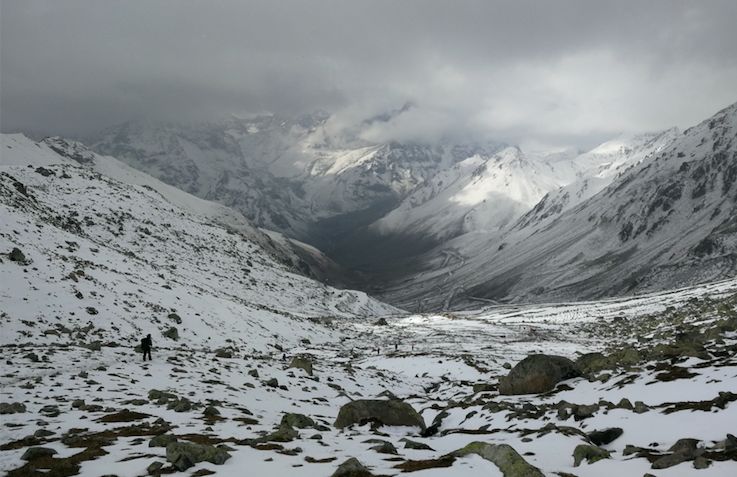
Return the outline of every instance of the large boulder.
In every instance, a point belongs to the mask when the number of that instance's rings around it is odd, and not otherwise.
[[[313,365],[312,361],[309,357],[305,356],[296,356],[292,358],[289,368],[294,368],[303,369],[309,376],[313,376]]]
[[[24,254],[19,248],[15,247],[8,254],[9,260],[14,262],[23,264],[26,262],[26,258]]]
[[[361,425],[367,422],[377,422],[384,425],[393,426],[418,426],[423,432],[426,428],[423,418],[414,409],[411,405],[399,400],[356,400],[348,403],[341,407],[335,422],[334,426],[338,428],[343,428],[353,424]]]
[[[26,408],[25,404],[18,402],[8,403],[2,402],[4,403],[0,403],[0,414],[7,414],[24,413],[26,412]]]
[[[164,333],[163,331],[163,336],[173,340],[178,340],[179,338],[179,333],[177,328],[175,327],[169,327]]]
[[[193,466],[197,463],[205,461],[218,465],[221,465],[231,457],[229,453],[223,449],[208,445],[204,445],[188,442],[172,442],[166,446],[166,459],[181,472]]]
[[[506,444],[491,444],[479,441],[475,441],[458,450],[450,454],[455,457],[463,457],[471,454],[475,454],[495,464],[500,470],[504,477],[544,477],[544,474],[537,468],[528,463],[515,449]]]
[[[373,474],[362,464],[356,458],[352,457],[341,464],[332,475],[331,477],[373,477]]]
[[[527,357],[515,365],[506,377],[499,378],[499,393],[506,395],[535,394],[552,390],[558,382],[581,376],[581,372],[574,362],[564,357],[551,355],[535,354]]]
[[[596,430],[587,434],[588,438],[594,445],[598,446],[607,445],[615,440],[623,434],[623,428],[613,427],[600,430]]]
[[[573,454],[574,462],[574,467],[578,467],[584,460],[589,464],[592,464],[600,460],[610,458],[610,452],[602,448],[593,445],[581,444],[576,447]]]
[[[21,459],[26,461],[30,461],[41,458],[50,457],[57,454],[57,451],[51,448],[41,447],[29,447],[24,453],[21,457]]]

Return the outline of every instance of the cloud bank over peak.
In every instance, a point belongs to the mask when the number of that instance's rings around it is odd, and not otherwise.
[[[698,2],[656,0],[608,2],[566,0],[558,2],[436,1],[240,1],[236,0],[129,2],[3,0],[0,14],[0,94],[2,131],[31,130],[76,135],[135,118],[187,120],[212,119],[236,113],[264,111],[293,115],[320,109],[332,112],[331,125],[336,128],[359,128],[366,141],[417,140],[470,136],[514,142],[529,140],[561,144],[588,144],[617,133],[687,126],[737,100],[737,3],[731,0]],[[398,112],[385,121],[363,122],[391,111]]]

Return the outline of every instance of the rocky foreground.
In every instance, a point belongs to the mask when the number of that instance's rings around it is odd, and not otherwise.
[[[38,347],[20,342],[2,347],[0,467],[8,476],[287,475],[321,476],[438,475],[568,476],[679,475],[729,476],[737,474],[737,283],[733,280],[714,287],[635,300],[562,306],[508,308],[461,315],[392,317],[369,323],[338,319],[324,326],[344,329],[341,342],[313,344],[306,337],[300,347],[284,348],[275,340],[269,352],[255,353],[235,347],[198,348],[172,340],[155,340],[154,360],[144,364],[134,349],[114,344],[80,345],[94,337],[94,329],[73,329],[48,346]]]

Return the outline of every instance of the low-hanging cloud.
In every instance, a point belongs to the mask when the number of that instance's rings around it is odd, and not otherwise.
[[[622,132],[663,129],[674,125],[687,126],[737,100],[737,3],[732,0],[592,2],[588,0],[545,2],[520,1],[344,0],[299,1],[171,0],[112,2],[92,0],[3,0],[0,6],[0,128],[80,136],[132,118],[203,120],[256,111],[295,114],[321,109],[334,113],[333,128],[351,128],[364,123],[359,135],[369,141],[434,139],[450,136],[493,138],[512,142],[526,141],[580,144]],[[405,105],[412,104],[387,121],[361,122],[367,118]]]

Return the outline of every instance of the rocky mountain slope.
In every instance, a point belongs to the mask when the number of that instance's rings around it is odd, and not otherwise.
[[[735,226],[737,194],[737,105],[733,105],[680,135],[655,154],[620,173],[607,187],[577,205],[548,214],[543,213],[550,195],[510,229],[496,234],[467,234],[450,241],[425,256],[422,272],[414,279],[398,283],[384,296],[395,303],[416,304],[427,299],[427,307],[455,301],[457,306],[471,303],[474,299],[507,300],[560,300],[568,297],[591,298],[675,287],[731,276],[737,272],[737,238]]]
[[[3,137],[0,185],[0,235],[3,327],[2,340],[6,344],[31,337],[40,342],[56,340],[56,335],[78,337],[85,341],[132,343],[147,331],[159,340],[194,344],[235,343],[263,350],[280,341],[296,345],[301,330],[320,330],[327,340],[335,337],[318,321],[334,316],[360,317],[397,311],[359,292],[334,289],[298,273],[300,268],[278,243],[248,224],[239,214],[164,185],[111,159],[85,153],[84,157],[74,155],[68,144],[55,140],[38,144],[19,136]],[[56,153],[64,147],[65,156]],[[42,336],[33,336],[42,329]]]
[[[336,317],[336,329],[302,325],[272,329],[278,336],[250,334],[244,343],[227,322],[194,330],[190,316],[182,313],[185,324],[181,340],[154,339],[153,361],[142,363],[128,339],[129,323],[113,312],[104,323],[87,316],[93,323],[79,328],[68,311],[81,312],[61,296],[46,300],[56,309],[41,308],[31,324],[17,323],[22,332],[0,347],[0,411],[4,420],[0,438],[0,469],[11,477],[70,476],[242,475],[244,468],[257,475],[338,477],[394,475],[443,476],[502,475],[506,477],[660,475],[730,477],[737,466],[737,440],[734,436],[737,332],[737,282],[731,281],[632,299],[548,306],[507,306],[461,314],[388,317],[379,322]],[[15,308],[3,318],[3,328],[22,317]],[[217,277],[208,270],[202,270],[201,283]],[[286,337],[290,332],[303,340],[295,345]],[[219,302],[207,304],[226,315]],[[540,387],[539,372],[550,378]],[[565,374],[549,371],[554,363]]]
[[[368,289],[389,279],[410,279],[415,270],[413,257],[469,232],[486,232],[493,235],[507,229],[538,203],[533,220],[559,213],[601,190],[621,171],[660,149],[677,134],[672,130],[657,134],[621,137],[580,156],[571,153],[531,154],[493,142],[480,143],[440,140],[435,143],[392,142],[380,143],[364,140],[361,130],[404,112],[411,106],[366,120],[355,127],[336,131],[325,112],[293,118],[266,115],[202,124],[131,122],[109,129],[91,138],[96,151],[116,157],[166,182],[194,194],[235,208],[259,226],[276,230],[320,249],[347,269],[358,273],[349,278],[345,273],[332,277]]]

